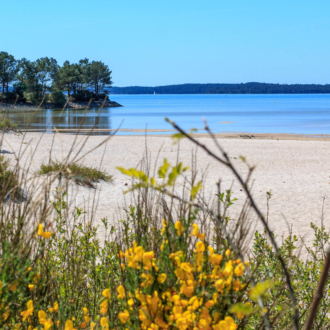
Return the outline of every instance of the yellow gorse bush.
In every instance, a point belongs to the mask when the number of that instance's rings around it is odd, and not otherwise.
[[[232,259],[230,250],[225,251],[224,256],[215,252],[213,248],[204,241],[205,235],[199,232],[198,224],[187,226],[179,220],[174,224],[172,233],[166,221],[163,220],[161,256],[156,259],[154,251],[147,251],[135,242],[125,251],[119,251],[118,255],[122,266],[122,277],[127,280],[117,287],[117,299],[119,304],[118,321],[116,328],[137,328],[145,330],[154,330],[170,328],[184,330],[189,329],[214,330],[233,330],[238,328],[234,318],[242,317],[242,313],[229,314],[227,303],[227,298],[233,295],[239,295],[246,285],[243,277],[245,269],[249,264],[244,265],[240,259]],[[100,313],[106,315],[108,311],[108,303],[111,298],[109,290],[105,289],[102,294],[105,298],[100,304]],[[107,320],[104,316],[101,320],[102,329],[108,329]],[[193,245],[186,242],[187,237],[196,238],[197,241]],[[190,235],[186,235],[186,231],[191,231]]]
[[[131,231],[118,245],[110,245],[114,248],[111,257],[115,272],[111,277],[110,286],[104,285],[95,295],[96,299],[90,314],[89,306],[76,308],[72,314],[67,307],[75,304],[79,297],[72,296],[64,299],[65,289],[51,299],[51,304],[44,305],[40,293],[47,289],[47,282],[40,283],[43,279],[40,274],[42,262],[57,262],[56,254],[51,255],[50,250],[46,250],[45,257],[33,268],[29,267],[23,272],[29,276],[25,285],[26,296],[24,306],[19,312],[19,318],[6,323],[11,327],[30,330],[39,329],[55,329],[74,330],[81,329],[108,330],[131,329],[154,330],[164,329],[195,330],[235,330],[243,317],[258,312],[255,304],[258,299],[270,286],[261,286],[251,290],[245,277],[245,273],[249,266],[248,262],[243,263],[224,243],[222,247],[215,248],[214,240],[208,241],[192,217],[181,221],[162,220],[162,229],[150,228],[153,238],[157,237],[154,250],[149,249],[148,237],[138,237]],[[52,232],[45,232],[43,225],[39,223],[35,238],[39,245],[52,248],[52,244],[59,244]],[[0,292],[5,288],[14,293],[20,284],[17,279],[9,283],[0,282]],[[5,321],[10,318],[10,305],[1,304],[1,319]],[[96,271],[105,271],[98,267]],[[246,301],[251,300],[252,304]]]

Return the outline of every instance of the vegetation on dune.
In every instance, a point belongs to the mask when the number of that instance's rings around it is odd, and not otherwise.
[[[108,182],[112,182],[112,175],[110,175],[104,171],[100,170],[100,169],[82,165],[83,164],[73,164],[65,165],[57,161],[51,161],[50,164],[42,164],[38,173],[41,175],[53,173],[57,173],[61,177],[65,177],[69,178],[73,180],[78,184],[94,187],[93,182],[103,181]]]
[[[33,62],[25,58],[17,60],[11,55],[6,52],[0,52],[0,92],[0,101],[6,103],[16,103],[28,102],[35,105],[42,101],[47,102],[52,102],[59,107],[63,104],[63,92],[67,92],[69,100],[89,101],[92,98],[96,100],[103,99],[107,95],[112,84],[111,76],[112,72],[107,65],[100,61],[90,61],[87,59],[82,60],[78,63],[64,62],[63,66],[58,65],[56,59],[47,57],[41,58]],[[52,93],[57,93],[53,97]],[[59,93],[62,93],[61,98]]]
[[[11,131],[16,132],[18,132],[17,125],[18,124],[16,124],[9,119],[11,118],[6,117],[2,117],[0,114],[0,132],[5,133],[7,133]]]
[[[122,329],[141,329],[146,330],[177,329],[181,330],[298,329],[304,326],[313,302],[313,296],[320,279],[330,237],[324,227],[319,228],[312,224],[314,239],[312,246],[306,248],[307,256],[301,257],[299,252],[303,242],[291,234],[281,240],[281,245],[274,244],[274,236],[266,226],[264,231],[252,233],[248,216],[250,207],[257,209],[252,198],[244,204],[241,214],[234,219],[229,216],[228,210],[236,201],[231,190],[221,191],[219,183],[215,201],[207,202],[203,197],[203,183],[197,180],[194,170],[187,178],[187,168],[181,163],[171,165],[165,160],[155,173],[151,175],[149,159],[138,169],[118,168],[122,173],[132,178],[131,190],[134,195],[134,204],[128,207],[116,226],[110,226],[108,219],[102,219],[101,229],[81,208],[70,209],[65,183],[51,193],[51,183],[43,185],[42,194],[37,198],[28,198],[25,203],[1,203],[0,225],[0,329],[52,329],[56,330],[91,329],[97,330]],[[314,320],[314,329],[327,329],[330,325],[330,281],[327,277],[321,302]],[[49,169],[44,168],[43,173],[55,171],[68,173],[67,166],[57,163]],[[232,166],[225,153],[220,152],[219,161],[225,166]],[[185,136],[197,143],[192,136],[179,130],[176,139]],[[249,192],[248,180],[241,187]],[[183,195],[175,195],[177,184]],[[102,228],[102,238],[97,234]]]
[[[10,191],[14,188],[18,186],[18,181],[19,181],[16,174],[10,169],[10,161],[7,159],[2,155],[0,157],[0,183],[1,195],[3,195]]]

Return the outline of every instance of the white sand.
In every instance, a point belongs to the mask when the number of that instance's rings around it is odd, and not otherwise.
[[[288,232],[287,222],[293,225],[293,232],[305,236],[306,241],[310,241],[312,232],[310,228],[310,221],[320,225],[323,197],[326,197],[324,208],[324,224],[328,229],[330,225],[330,202],[329,198],[330,186],[330,141],[269,140],[233,139],[219,139],[220,143],[227,151],[240,172],[245,176],[247,172],[246,167],[239,158],[240,154],[245,156],[250,164],[258,165],[253,176],[254,180],[253,193],[261,210],[266,213],[266,192],[272,190],[273,196],[270,201],[270,226],[279,235]],[[97,220],[106,217],[112,221],[116,221],[114,216],[118,209],[123,207],[123,191],[129,187],[130,179],[126,177],[116,170],[116,165],[127,168],[137,166],[142,157],[145,150],[145,136],[115,136],[105,145],[86,156],[82,162],[86,165],[99,166],[105,149],[102,168],[114,176],[114,184],[102,183],[98,184],[97,192],[98,196],[98,208],[95,215]],[[228,189],[231,185],[233,175],[199,149],[198,154],[197,167],[200,174],[208,168],[205,187],[208,194],[214,194],[216,180],[222,178],[222,187]],[[173,164],[176,162],[178,145],[172,145],[171,137],[148,136],[147,143],[153,164],[162,145],[158,163],[165,157]],[[33,158],[33,164],[30,171],[32,175],[38,168],[42,162],[48,162],[50,148],[53,135],[47,134],[42,137],[41,142]],[[60,160],[67,155],[75,138],[75,135],[56,135],[53,153],[53,159]],[[1,152],[12,151],[17,153],[22,142],[23,136],[6,135]],[[180,159],[186,165],[191,166],[191,155],[194,147],[187,139],[180,142]],[[28,148],[23,158],[29,157],[41,136],[41,133],[27,133],[24,141],[29,143],[23,145]],[[77,205],[81,205],[93,197],[95,190],[79,187],[75,198]],[[231,215],[235,216],[239,211],[244,200],[244,194],[235,181],[233,187],[235,197],[239,199],[232,208]],[[104,136],[90,136],[82,153],[91,150],[108,137]],[[198,140],[216,150],[211,139],[202,137]],[[5,155],[14,161],[15,154]],[[86,138],[80,135],[77,141],[81,141]]]

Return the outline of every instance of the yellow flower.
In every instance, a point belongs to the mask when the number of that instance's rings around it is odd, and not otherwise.
[[[100,322],[102,327],[102,330],[107,330],[109,329],[109,325],[108,320],[106,317],[102,317]]]
[[[168,276],[164,273],[160,274],[157,278],[157,282],[161,284],[165,282],[167,277]]]
[[[244,315],[244,313],[242,312],[237,312],[236,314],[239,319],[242,319]]]
[[[225,320],[219,322],[219,324],[213,326],[213,329],[216,330],[235,330],[239,327],[235,324],[234,319],[228,316],[225,319]]]
[[[38,232],[37,234],[42,237],[46,239],[49,239],[51,237],[52,233],[50,232],[44,232],[43,227],[43,225],[39,223],[38,226]]]
[[[117,298],[120,299],[124,299],[125,297],[125,290],[124,286],[120,285],[117,289],[118,294]]]
[[[58,310],[58,304],[59,303],[55,302],[53,307],[48,308],[48,309],[51,313],[59,311]]]
[[[236,291],[238,291],[243,287],[241,283],[237,278],[233,283],[233,289]]]
[[[191,263],[182,263],[181,265],[181,269],[188,273],[191,273],[193,270],[191,265],[189,264]]]
[[[93,321],[90,325],[91,330],[95,330],[94,329],[96,325],[95,321],[94,323]]]
[[[181,222],[179,221],[178,220],[175,224],[175,228],[177,231],[178,236],[181,237],[182,233],[184,229],[184,228]]]
[[[127,301],[129,302],[127,302],[130,307],[132,307],[134,305],[134,301],[132,298]]]
[[[218,254],[212,254],[212,256],[210,256],[210,260],[211,264],[215,265],[219,265],[223,258],[223,256]]]
[[[197,308],[198,310],[199,304],[198,299],[195,295],[194,297],[190,298],[189,303],[190,306],[191,304],[191,308],[194,312]]]
[[[162,223],[163,227],[161,231],[161,234],[164,235],[167,224],[166,225],[166,220],[164,219],[163,218]]]
[[[222,293],[224,289],[224,281],[221,279],[220,279],[215,282],[215,286],[217,290],[218,291]]]
[[[118,317],[123,325],[124,324],[128,321],[128,320],[130,316],[129,312],[126,309],[124,312],[120,312],[118,315]]]
[[[231,250],[229,249],[228,248],[225,252],[226,257],[229,258],[231,254]]]
[[[201,253],[205,251],[205,246],[203,242],[201,241],[200,241],[196,243],[196,248],[195,252],[197,253]]]
[[[239,263],[241,264],[238,264],[235,268],[234,272],[237,277],[242,276],[244,272],[245,268],[243,264],[244,263]]]
[[[145,252],[143,255],[143,259],[148,259],[150,260],[154,258],[154,251],[149,251],[151,252]]]
[[[204,306],[207,308],[209,308],[213,307],[215,303],[214,302],[213,300],[210,300],[206,302]]]
[[[226,276],[231,275],[233,270],[232,260],[229,260],[225,265],[225,270],[224,268],[223,274]]]
[[[111,294],[109,289],[104,289],[102,293],[103,297],[110,299],[111,298]]]
[[[201,240],[204,240],[205,238],[205,234],[203,234],[199,233],[197,237]]]
[[[44,324],[47,320],[47,316],[45,312],[43,310],[39,310],[41,311],[38,311],[38,315],[39,323],[43,325],[44,325]]]
[[[197,224],[193,224],[192,227],[193,225],[193,231],[191,235],[192,236],[194,236],[198,238],[199,239],[204,240],[205,238],[205,234],[203,234],[199,233],[199,228]]]
[[[31,292],[34,288],[34,285],[33,284],[29,284],[28,287]]]
[[[188,297],[191,297],[194,291],[194,286],[189,286],[185,284],[183,284],[180,289],[180,291]]]
[[[193,227],[193,231],[191,235],[194,236],[196,236],[196,238],[199,232],[199,228],[197,224],[193,224],[192,227]]]
[[[44,325],[44,330],[48,330],[51,329],[51,328],[53,324],[52,320],[51,319],[47,319],[43,325]]]
[[[185,280],[185,274],[183,270],[179,268],[177,268],[174,272],[177,277],[181,280]]]
[[[104,289],[102,293],[103,297],[107,298],[103,300],[100,304],[101,309],[100,312],[102,314],[106,314],[108,310],[108,302],[111,297],[111,294],[109,289]]]
[[[87,315],[88,313],[88,309],[85,307],[82,308],[83,310],[84,315]]]
[[[73,328],[73,322],[71,320],[67,320],[65,324],[65,330],[77,330]]]
[[[33,305],[33,301],[31,300],[30,299],[27,303],[27,310],[22,312],[21,315],[22,317],[23,315],[23,322],[31,315],[33,314],[34,309]]]

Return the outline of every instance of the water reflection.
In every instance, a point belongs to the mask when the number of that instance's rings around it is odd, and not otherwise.
[[[49,109],[45,110],[41,110],[36,113],[34,112],[28,112],[14,113],[10,114],[10,119],[19,125],[19,129],[42,130],[47,130],[49,131],[55,127],[59,129],[93,129],[91,128],[100,129],[111,129],[111,108],[105,108],[101,110],[99,109],[90,109],[87,111],[74,109],[58,110]],[[100,134],[110,134],[110,132],[100,132]]]

